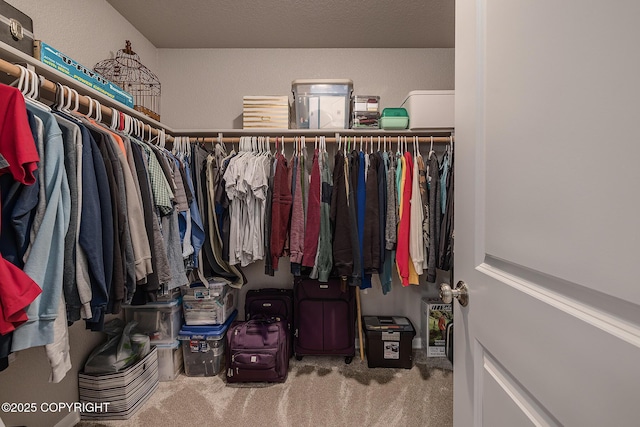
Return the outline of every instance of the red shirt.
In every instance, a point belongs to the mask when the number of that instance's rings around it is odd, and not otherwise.
[[[27,185],[32,185],[35,181],[34,172],[37,168],[39,157],[28,121],[25,102],[22,93],[15,88],[0,84],[0,153],[10,165],[6,168],[0,169],[0,174],[11,173],[15,180]]]
[[[0,175],[10,173],[16,181],[26,185],[32,185],[35,181],[34,172],[37,168],[39,157],[27,118],[25,101],[21,92],[14,88],[0,84],[0,155],[10,164],[0,170]],[[41,292],[40,288],[29,276],[12,264],[0,257],[0,334],[5,334],[12,331],[18,326],[28,320],[24,310]]]

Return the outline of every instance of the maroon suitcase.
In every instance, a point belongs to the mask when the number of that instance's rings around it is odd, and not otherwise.
[[[273,319],[257,318],[249,321],[232,323],[226,335],[227,345],[225,352],[227,382],[231,383],[242,382],[284,382],[287,378],[289,362],[288,348],[289,340],[286,321]]]
[[[292,337],[293,323],[293,289],[263,288],[265,289],[252,289],[247,292],[245,298],[245,319],[250,320],[256,316],[274,317],[278,317],[287,321],[288,327],[289,347],[289,357],[293,356],[293,341]]]
[[[294,351],[297,359],[301,360],[303,355],[334,355],[345,356],[345,363],[350,363],[355,355],[356,311],[354,288],[347,285],[343,292],[340,279],[330,279],[327,283],[305,278],[297,278],[294,285]]]

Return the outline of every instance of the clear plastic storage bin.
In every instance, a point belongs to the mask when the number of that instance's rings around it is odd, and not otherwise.
[[[183,326],[179,334],[179,339],[182,343],[185,375],[194,377],[213,376],[218,374],[221,370],[223,360],[225,351],[225,335],[228,328],[237,315],[237,311],[234,311],[223,325],[207,326]]]
[[[226,282],[217,282],[210,278],[207,286],[199,282],[193,284],[187,288],[183,288],[183,307],[185,320],[185,324],[190,326],[199,325],[218,325],[224,323],[237,306],[238,294],[238,290],[229,286]]]
[[[301,79],[292,81],[292,88],[296,117],[295,129],[345,129],[349,127],[350,113],[350,100],[353,87],[353,81],[345,79],[336,79],[314,80]]]
[[[137,321],[137,327],[135,329],[150,336],[151,344],[172,344],[177,338],[182,322],[182,309],[179,300],[175,300],[165,303],[148,303],[144,305],[135,306],[131,305],[123,305],[126,322]]]
[[[158,359],[158,377],[159,381],[172,381],[183,371],[183,353],[180,347],[181,342],[179,340],[175,340],[172,344],[163,344],[157,345]]]

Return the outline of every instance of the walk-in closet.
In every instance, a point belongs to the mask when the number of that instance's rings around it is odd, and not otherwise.
[[[640,236],[637,224],[640,145],[635,144],[639,61],[635,52],[640,8],[635,2],[467,1],[333,2],[249,1],[0,0],[0,426],[146,426],[150,425],[397,426],[633,425],[640,345],[640,295],[634,286]]]
[[[359,36],[347,43],[352,30],[340,36],[328,24],[323,25],[326,40],[315,39],[299,21],[299,41],[285,41],[293,28],[277,30],[263,22],[272,40],[254,34],[188,44],[186,35],[177,48],[151,40],[134,24],[136,11],[124,11],[131,5],[101,2],[92,5],[69,2],[48,5],[12,4],[33,19],[33,38],[42,41],[41,51],[59,50],[71,60],[103,72],[128,72],[117,59],[123,54],[139,59],[163,86],[161,94],[152,107],[158,115],[150,117],[114,101],[53,69],[8,47],[2,50],[3,84],[16,86],[27,98],[28,108],[40,114],[38,99],[53,111],[58,120],[77,121],[95,151],[76,163],[85,172],[72,174],[64,149],[55,162],[73,176],[70,195],[99,208],[92,213],[81,207],[69,222],[77,228],[78,252],[88,255],[90,280],[77,280],[67,263],[61,272],[68,330],[68,349],[60,363],[49,366],[37,343],[16,346],[4,375],[11,382],[21,366],[38,365],[41,372],[30,371],[34,381],[70,402],[84,402],[85,379],[96,359],[91,354],[104,340],[112,318],[135,319],[143,329],[144,317],[169,316],[169,331],[150,333],[163,355],[182,353],[161,347],[191,322],[206,322],[187,305],[194,294],[180,295],[180,304],[155,309],[190,283],[217,277],[231,285],[225,303],[233,298],[234,320],[244,320],[248,293],[264,288],[293,289],[296,278],[315,280],[322,289],[329,279],[348,286],[353,312],[345,351],[330,351],[333,332],[325,332],[326,356],[314,359],[315,350],[304,350],[305,337],[294,356],[292,331],[290,378],[267,389],[288,394],[302,372],[311,368],[318,393],[337,387],[317,374],[329,368],[341,383],[353,375],[378,385],[380,399],[385,395],[385,369],[366,368],[363,316],[397,316],[412,324],[402,343],[402,359],[408,361],[417,395],[435,368],[439,381],[430,385],[446,407],[439,419],[451,419],[451,365],[444,355],[429,361],[421,347],[422,298],[438,298],[440,282],[451,283],[453,216],[444,225],[423,217],[430,196],[421,193],[419,180],[433,182],[433,218],[447,218],[441,198],[449,191],[449,212],[453,211],[453,161],[455,149],[453,122],[453,6],[438,12],[448,23],[431,30],[428,38],[415,29],[388,41],[376,34],[376,42]],[[375,128],[351,129],[351,102],[354,95],[377,95],[376,111],[400,106],[411,90],[449,91],[451,102],[447,125],[436,127],[381,129]],[[299,79],[350,81],[341,123],[315,125],[321,129],[297,129],[293,91]],[[292,129],[243,128],[243,98],[249,95],[285,95]],[[209,378],[225,384],[224,357],[216,357],[215,363],[202,369],[187,362],[176,379],[195,390],[203,386],[188,382]],[[123,169],[124,210],[99,177],[113,173],[95,162],[102,156],[125,167],[131,158],[133,175]],[[396,184],[411,179],[420,218],[410,224],[406,215],[401,234]],[[359,219],[351,226],[347,207],[331,201],[331,188],[347,202],[349,195],[337,189],[361,186]],[[28,415],[6,414],[2,419],[46,424],[55,418],[66,422],[79,413],[57,417],[41,412]],[[337,314],[330,309],[317,313],[311,308],[301,310],[302,323],[319,324]],[[412,225],[421,255],[409,277],[409,231]],[[282,422],[307,423],[292,405],[276,414]],[[106,144],[105,133],[122,134],[124,158]],[[398,236],[407,250],[401,279],[394,252]],[[62,240],[49,261],[55,266],[67,258]],[[255,189],[247,198],[234,197],[247,181]],[[232,405],[212,418],[231,423]],[[170,215],[174,193],[181,201],[180,214]],[[336,165],[347,180],[332,186]],[[441,235],[445,238],[442,260],[434,254]],[[117,234],[105,225],[107,220],[114,227],[126,228],[131,236]],[[280,207],[286,179],[291,202]],[[350,424],[348,411],[334,418],[335,423]],[[99,31],[89,20],[96,15],[106,25]],[[382,362],[399,354],[380,348]],[[167,167],[172,169],[169,188],[162,184]],[[60,194],[59,203],[64,212],[70,194]],[[406,152],[417,167],[404,170]],[[130,413],[144,411],[147,397],[140,402]],[[94,244],[115,235],[94,254]],[[162,382],[149,395],[160,393],[169,383]],[[434,234],[429,261],[429,243],[422,238]],[[16,391],[26,400],[33,390]],[[317,222],[306,218],[318,208]],[[216,323],[224,323],[230,313],[223,313]],[[18,254],[27,259],[27,271],[35,259]],[[79,36],[85,32],[96,32],[95,37]],[[414,367],[414,352],[422,359]],[[16,343],[24,332],[14,332]],[[371,201],[365,207],[365,189]],[[179,340],[182,347],[195,342]],[[366,369],[376,374],[367,380]],[[397,408],[405,416],[410,408]],[[251,389],[238,388],[239,396]],[[44,137],[43,146],[54,145]],[[387,187],[395,192],[386,198]],[[407,213],[411,201],[405,196]],[[250,418],[235,418],[239,424]]]

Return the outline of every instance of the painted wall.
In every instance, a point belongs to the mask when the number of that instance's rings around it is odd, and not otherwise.
[[[34,413],[0,413],[0,419],[8,426],[21,425],[33,427],[51,427],[67,416],[66,421],[79,421],[79,413],[59,412],[49,413],[40,411],[40,405],[44,403],[61,402],[71,403],[79,401],[78,392],[78,373],[93,349],[103,342],[104,334],[86,331],[84,321],[75,323],[69,328],[70,350],[72,367],[63,380],[57,384],[49,383],[50,368],[44,347],[37,347],[18,352],[16,358],[5,371],[0,372],[0,402],[29,403],[37,403],[38,410]]]
[[[159,67],[156,48],[104,0],[11,0],[7,2],[32,18],[36,38],[44,41],[91,69],[99,61],[112,57],[118,49],[124,48],[124,40],[129,40],[145,65],[154,71]],[[49,384],[49,364],[43,347],[33,348],[19,352],[7,370],[0,372],[0,402],[78,402],[77,374],[90,353],[104,338],[104,334],[85,331],[84,322],[78,322],[70,328],[70,341],[72,368],[60,384]],[[14,414],[0,413],[0,417],[6,425],[26,425],[34,427],[51,427],[61,420],[73,422],[75,413],[44,413],[39,411],[34,414]]]
[[[291,95],[291,80],[303,78],[348,78],[354,81],[354,94],[381,96],[381,108],[400,105],[411,90],[424,89],[454,89],[454,49],[159,49],[160,79],[163,85],[163,122],[175,129],[242,129],[242,95]],[[379,282],[374,278],[374,288],[362,294],[362,310],[364,315],[401,315],[409,317],[416,328],[419,338],[420,318],[420,299],[425,296],[438,297],[437,285],[424,283],[403,289],[395,273],[392,291],[388,296],[383,296]],[[241,290],[240,301],[244,301],[244,295],[248,289],[264,287],[291,287],[292,281],[287,262],[283,262],[280,270],[274,278],[264,275],[262,261],[243,269],[249,283]],[[448,275],[440,273],[437,283],[448,280]]]
[[[409,91],[420,89],[454,89],[454,49],[159,49],[159,77],[162,84],[163,122],[175,129],[219,129],[242,128],[242,99],[244,95],[291,95],[291,82],[296,79],[311,78],[346,78],[354,81],[354,94],[381,96],[381,108],[399,106]]]
[[[9,0],[7,2],[32,18],[35,38],[43,41],[66,54],[88,68],[93,68],[99,61],[115,57],[115,52],[125,47],[125,40],[130,40],[134,51],[140,56],[140,61],[152,71],[157,74],[158,66],[157,48],[148,40],[109,4],[104,0]]]

